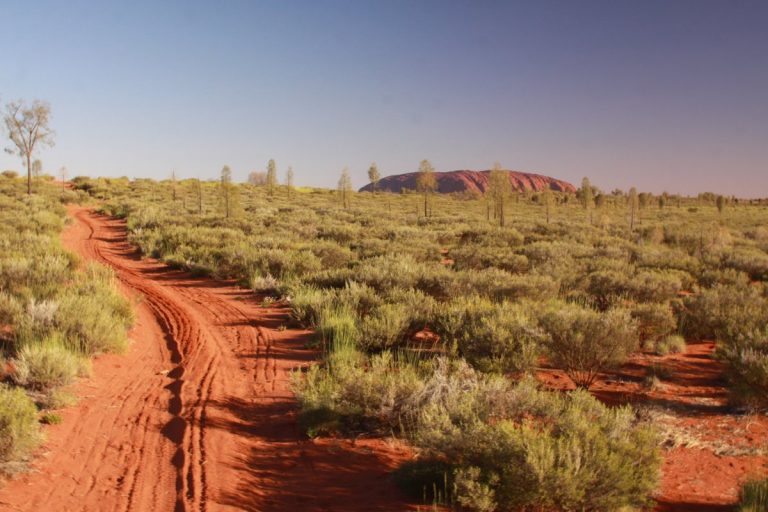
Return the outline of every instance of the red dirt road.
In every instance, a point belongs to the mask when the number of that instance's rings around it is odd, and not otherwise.
[[[157,262],[141,258],[127,242],[124,223],[78,208],[69,210],[76,222],[64,233],[64,246],[88,259],[112,266],[126,292],[137,300],[137,321],[131,335],[134,342],[126,355],[104,355],[95,360],[93,375],[74,387],[80,403],[62,411],[63,423],[47,428],[48,440],[30,473],[17,476],[0,489],[0,510],[114,511],[172,511],[245,510],[260,511],[394,511],[414,509],[403,501],[387,474],[409,455],[406,448],[380,440],[344,441],[309,441],[298,432],[295,419],[295,400],[290,390],[291,371],[311,363],[317,354],[304,348],[309,332],[280,328],[287,318],[284,309],[262,307],[247,290],[213,280],[195,278]]]

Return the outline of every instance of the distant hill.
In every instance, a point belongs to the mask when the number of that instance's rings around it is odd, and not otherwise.
[[[435,172],[438,193],[452,193],[470,191],[474,191],[484,194],[488,187],[490,171],[457,170],[444,172]],[[548,187],[552,190],[566,192],[576,192],[576,187],[570,183],[543,175],[516,171],[508,171],[513,191],[540,191]],[[412,172],[403,174],[388,176],[379,181],[378,191],[399,192],[403,190],[416,190],[418,172]],[[365,191],[372,192],[373,188],[372,183],[360,188],[361,192]]]

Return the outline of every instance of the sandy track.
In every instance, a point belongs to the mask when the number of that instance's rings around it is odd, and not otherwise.
[[[279,308],[262,308],[251,294],[230,284],[192,277],[156,261],[142,259],[127,242],[124,224],[79,207],[69,210],[76,222],[64,233],[64,245],[84,257],[113,267],[126,292],[140,299],[137,306],[137,323],[130,336],[135,340],[126,356],[103,355],[94,363],[94,376],[75,386],[82,401],[63,412],[64,424],[48,428],[49,440],[33,471],[12,480],[0,492],[1,510],[54,510],[81,511],[166,510],[189,511],[226,510],[365,510],[396,511],[410,508],[400,498],[387,475],[408,453],[403,448],[378,440],[312,442],[304,439],[295,428],[295,401],[290,390],[291,371],[311,363],[316,354],[304,348],[309,332],[281,328],[287,313]]]

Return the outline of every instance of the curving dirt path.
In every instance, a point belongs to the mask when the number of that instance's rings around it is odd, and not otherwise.
[[[48,441],[32,472],[17,477],[0,489],[0,510],[123,511],[196,511],[229,510],[276,511],[290,510],[343,511],[350,510],[391,511],[415,509],[402,501],[387,474],[408,455],[407,449],[382,440],[308,441],[296,430],[295,401],[290,390],[291,372],[312,362],[317,354],[304,348],[310,332],[282,328],[287,313],[279,308],[263,308],[249,292],[227,283],[193,277],[153,260],[143,259],[127,241],[124,223],[78,207],[69,211],[75,222],[63,235],[64,245],[87,260],[94,260],[114,268],[124,290],[136,299],[137,322],[130,336],[134,341],[126,356],[104,355],[95,360],[93,376],[75,385],[80,403],[63,411],[63,424],[48,428]]]

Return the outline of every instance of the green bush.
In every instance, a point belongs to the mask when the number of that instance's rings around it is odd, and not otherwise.
[[[672,310],[668,304],[650,303],[644,303],[633,306],[631,310],[631,316],[637,322],[640,341],[644,342],[649,341],[653,342],[662,338],[673,332],[677,326],[677,320]]]
[[[79,376],[88,372],[87,362],[67,349],[57,336],[37,342],[28,343],[21,348],[14,361],[14,380],[19,384],[37,390],[49,390],[53,388],[70,384]]]
[[[9,462],[25,459],[37,446],[41,440],[41,435],[39,427],[36,408],[33,402],[22,389],[9,387],[4,384],[0,383],[0,470],[5,469],[5,465]]]
[[[759,286],[748,285],[717,285],[710,289],[706,289],[684,300],[684,309],[681,319],[683,330],[688,339],[704,339],[728,341],[765,329],[768,324],[768,302]]]
[[[562,368],[578,387],[589,388],[600,373],[623,363],[638,346],[638,339],[635,324],[626,310],[611,309],[603,313],[573,305],[563,304],[550,309],[542,315],[540,322],[547,334],[547,347],[551,363],[558,368]]]
[[[687,349],[687,345],[683,337],[676,335],[671,335],[659,340],[655,344],[655,350],[658,355],[662,355],[684,353]]]
[[[743,483],[739,491],[739,501],[737,507],[738,512],[763,512],[768,510],[768,478],[752,479]]]
[[[726,374],[731,384],[731,398],[734,403],[751,406],[762,407],[768,405],[768,331],[762,332],[757,332],[741,335],[727,342],[719,343],[717,351],[717,356],[727,364],[727,370]]]

